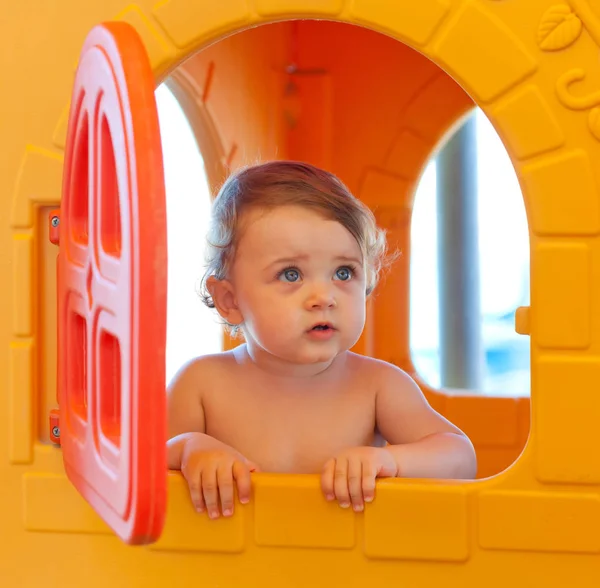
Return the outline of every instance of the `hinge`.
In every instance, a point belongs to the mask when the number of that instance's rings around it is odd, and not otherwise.
[[[49,216],[49,238],[50,242],[58,246],[59,244],[60,209],[55,209],[50,211]],[[52,409],[49,415],[50,437],[50,441],[56,445],[60,445],[60,432],[59,409]]]
[[[60,430],[59,409],[51,409],[49,418],[50,430],[50,439],[52,443],[59,445],[61,444],[60,439]]]
[[[50,242],[56,245],[59,245],[59,238],[60,216],[60,209],[56,209],[49,212],[49,238]]]

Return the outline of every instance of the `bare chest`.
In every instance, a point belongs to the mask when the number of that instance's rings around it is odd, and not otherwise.
[[[361,385],[332,388],[327,386],[303,390],[267,389],[259,387],[257,382],[246,382],[236,387],[229,385],[213,391],[204,401],[206,433],[234,447],[249,459],[258,464],[262,471],[281,472],[318,473],[328,459],[346,447],[379,444],[375,431],[375,393]]]

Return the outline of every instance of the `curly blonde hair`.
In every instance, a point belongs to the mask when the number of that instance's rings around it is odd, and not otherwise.
[[[377,227],[373,212],[351,193],[345,185],[333,174],[304,162],[276,160],[240,169],[227,178],[213,202],[206,249],[206,271],[201,282],[201,298],[209,308],[214,308],[214,303],[205,283],[212,276],[219,280],[226,279],[238,244],[238,228],[242,215],[251,208],[270,209],[287,205],[303,206],[321,214],[325,219],[337,221],[353,235],[361,250],[366,268],[367,296],[373,291],[378,281],[381,269],[388,262],[385,232]]]

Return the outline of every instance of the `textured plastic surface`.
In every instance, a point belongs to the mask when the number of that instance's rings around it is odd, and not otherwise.
[[[135,30],[125,23],[111,23],[95,27],[84,42],[73,88],[65,154],[58,279],[58,361],[61,437],[66,473],[77,489],[121,539],[129,543],[147,543],[158,538],[164,523],[166,495],[166,402],[165,398],[166,226],[164,183],[159,129],[154,94],[154,79],[144,48]]]

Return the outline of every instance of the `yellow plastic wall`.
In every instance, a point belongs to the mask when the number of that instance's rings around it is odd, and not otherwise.
[[[421,586],[595,586],[600,569],[600,480],[597,384],[600,375],[598,310],[600,213],[598,201],[598,139],[600,9],[594,2],[422,0],[418,3],[365,0],[223,0],[219,3],[176,0],[130,4],[115,0],[83,4],[65,0],[57,3],[15,3],[3,12],[0,56],[3,76],[0,194],[6,210],[0,230],[0,268],[6,285],[0,292],[4,315],[0,323],[0,372],[7,375],[0,392],[6,416],[5,434],[0,436],[1,522],[0,582],[4,586],[161,586],[167,582],[198,586],[359,586],[366,584]],[[193,514],[182,479],[171,474],[167,523],[162,539],[152,547],[135,548],[122,545],[78,496],[64,476],[59,449],[44,444],[46,416],[54,394],[55,327],[52,254],[46,244],[45,209],[59,205],[64,122],[78,51],[88,30],[100,20],[123,18],[135,25],[145,42],[159,82],[196,50],[244,27],[292,17],[319,17],[357,23],[389,35],[389,39],[369,37],[369,45],[400,40],[440,66],[482,107],[504,140],[522,184],[531,232],[531,306],[518,314],[518,330],[532,338],[532,400],[530,440],[514,465],[497,476],[472,483],[380,481],[377,499],[364,514],[354,514],[322,501],[316,477],[260,475],[255,478],[255,500],[232,519],[210,522]],[[282,135],[277,122],[271,140],[245,125],[253,146],[242,157],[231,151],[239,127],[226,125],[227,110],[211,112],[223,142],[224,164],[236,165],[260,147],[271,158],[275,144],[286,145],[287,156],[312,157],[344,177],[357,194],[378,209],[379,218],[401,245],[408,242],[411,184],[433,147],[470,103],[454,84],[424,59],[406,79],[397,69],[385,69],[399,93],[397,102],[374,82],[360,86],[356,78],[376,69],[390,55],[367,54],[354,69],[336,58],[336,51],[314,55],[308,41],[301,41],[298,50],[305,65],[324,57],[330,76],[302,82],[301,94],[315,89],[333,105],[330,114],[305,106],[318,126]],[[524,400],[446,398],[429,392],[433,402],[474,436],[480,450],[489,447],[498,454],[496,465],[510,462],[524,443],[528,422]],[[388,279],[378,297],[363,350],[408,367],[406,266]],[[397,321],[397,339],[383,339],[383,323]],[[296,100],[282,101],[286,118],[300,116]],[[397,58],[417,61],[417,55],[398,46]],[[273,32],[275,50],[290,40]],[[364,152],[348,144],[365,137]],[[302,39],[312,22],[295,28]],[[354,44],[368,33],[355,31]]]

